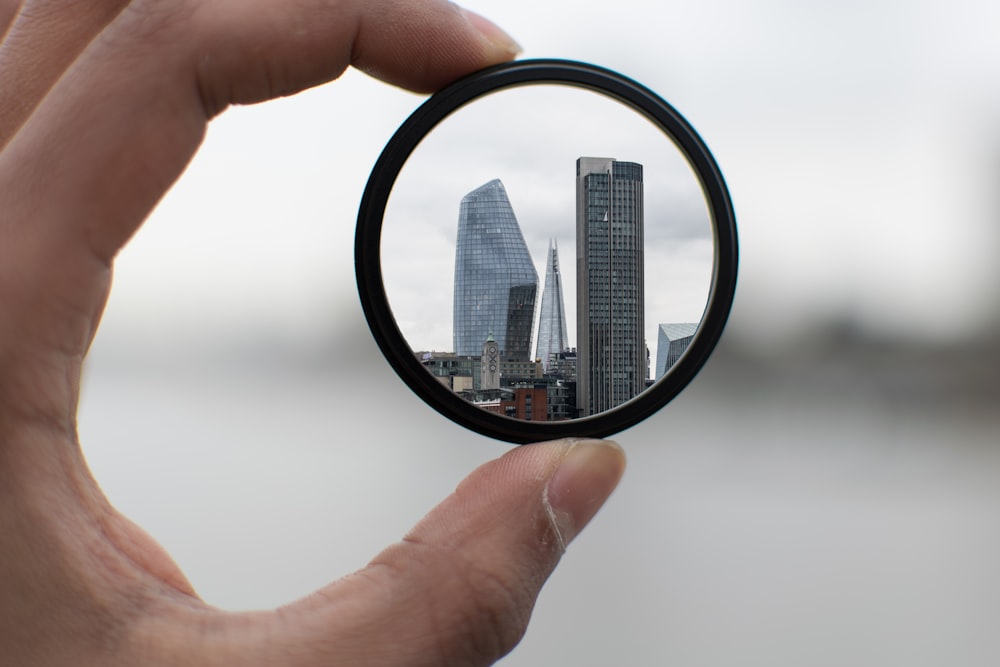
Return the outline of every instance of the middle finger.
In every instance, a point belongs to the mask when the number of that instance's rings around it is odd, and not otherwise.
[[[9,142],[51,88],[97,34],[128,4],[129,0],[98,0],[83,2],[60,2],[56,0],[27,0],[23,3],[0,0],[0,89],[3,93],[3,102],[0,106],[0,150]],[[4,27],[10,27],[4,35]]]

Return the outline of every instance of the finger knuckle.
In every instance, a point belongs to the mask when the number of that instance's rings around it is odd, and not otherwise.
[[[423,646],[420,654],[434,656],[427,664],[444,665],[490,665],[516,646],[525,633],[537,592],[534,578],[523,572],[512,560],[475,558],[452,550],[407,540],[385,554],[378,564],[383,573],[392,579],[416,582],[405,587],[410,593],[408,632],[416,634],[410,637]]]

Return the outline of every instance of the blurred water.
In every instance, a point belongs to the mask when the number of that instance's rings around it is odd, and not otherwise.
[[[1000,660],[1000,521],[1000,455],[994,353],[881,346],[848,337],[763,362],[724,346],[690,388],[657,416],[618,436],[631,461],[621,489],[575,544],[543,593],[526,639],[503,664],[642,665],[994,665]],[[255,608],[283,603],[356,568],[401,534],[475,466],[507,448],[449,425],[406,391],[359,333],[352,358],[202,355],[190,350],[166,363],[126,361],[99,347],[88,371],[80,427],[90,461],[113,501],[165,543],[209,602],[231,608]]]

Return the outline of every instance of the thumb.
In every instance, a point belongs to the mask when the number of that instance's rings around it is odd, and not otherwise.
[[[624,454],[615,443],[598,441],[559,441],[517,448],[474,471],[456,491],[426,517],[402,541],[382,552],[367,568],[282,611],[282,628],[297,635],[289,638],[300,655],[309,654],[320,664],[336,656],[344,664],[385,665],[489,665],[510,651],[523,636],[536,597],[570,541],[587,524],[615,488],[624,470]],[[269,647],[281,651],[270,636]],[[272,657],[281,660],[288,654],[280,653]]]

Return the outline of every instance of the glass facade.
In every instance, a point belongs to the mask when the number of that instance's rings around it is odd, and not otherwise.
[[[480,355],[486,338],[492,334],[499,347],[503,359],[526,360],[530,358],[538,277],[503,184],[500,180],[494,180],[465,195],[460,205],[455,267],[453,314],[453,332],[454,352],[458,355]]]
[[[567,329],[557,245],[554,241],[550,241],[545,281],[540,310],[538,340],[536,350],[536,358],[541,360],[544,369],[548,370],[552,356],[565,351],[568,347]]]
[[[660,380],[678,360],[687,348],[691,341],[698,327],[698,323],[674,323],[670,324],[659,324],[655,379]]]
[[[644,221],[643,168],[640,164],[605,158],[584,158],[577,161],[577,296],[578,406],[583,416],[595,414],[611,409],[631,399],[644,390],[648,372],[647,353],[644,338]]]
[[[480,368],[481,362],[479,354],[473,356],[469,355],[465,356],[435,352],[419,352],[415,354],[422,364],[433,376],[440,378],[448,378],[465,377],[470,378],[469,382],[470,388],[477,388],[481,385],[480,374]],[[453,381],[445,383],[454,388],[455,383]]]

